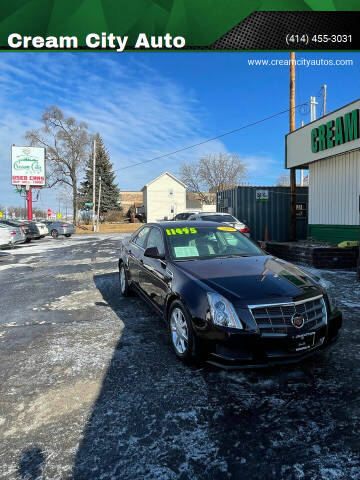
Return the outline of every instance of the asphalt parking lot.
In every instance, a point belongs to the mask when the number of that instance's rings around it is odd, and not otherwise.
[[[1,397],[0,416],[0,479],[105,479],[176,479],[313,480],[360,480],[359,390],[360,384],[360,287],[354,272],[320,272],[336,296],[344,314],[344,326],[340,341],[330,349],[298,365],[271,369],[227,372],[202,364],[187,366],[181,363],[170,350],[166,330],[161,320],[137,297],[123,298],[118,294],[117,261],[121,234],[45,239],[0,256],[0,393]]]

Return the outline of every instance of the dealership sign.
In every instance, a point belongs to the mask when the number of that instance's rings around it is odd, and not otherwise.
[[[311,149],[313,153],[331,148],[359,138],[359,109],[356,109],[342,116],[339,116],[311,130]]]
[[[286,168],[306,168],[311,163],[332,156],[342,154],[351,150],[360,149],[360,99],[305,125],[286,135]]]
[[[12,146],[11,163],[12,161],[12,185],[45,186],[45,149],[41,147],[34,147]]]

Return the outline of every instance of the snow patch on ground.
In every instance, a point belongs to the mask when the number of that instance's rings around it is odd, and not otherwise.
[[[57,299],[49,304],[44,304],[51,310],[81,310],[87,307],[95,306],[95,302],[104,302],[103,298],[100,292],[96,289],[87,289],[89,290],[74,291],[67,295],[62,296]]]
[[[125,325],[120,320],[118,323],[119,327],[99,335],[99,331],[89,331],[89,337],[79,342],[76,336],[72,338],[60,337],[55,340],[49,347],[45,355],[45,361],[52,366],[57,366],[67,370],[67,373],[78,374],[81,372],[87,372],[106,368],[114,353],[114,345],[120,338]]]
[[[7,269],[17,268],[21,267],[28,266],[21,263],[18,263],[14,264],[0,265],[0,271],[9,270]]]
[[[73,273],[65,274],[59,274],[55,277],[65,281],[73,280],[77,281],[81,281],[92,280],[95,274],[96,275],[104,275],[118,272],[114,269],[116,268],[110,268],[106,269],[96,269],[86,272]]]

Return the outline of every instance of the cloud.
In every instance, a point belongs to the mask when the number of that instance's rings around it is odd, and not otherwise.
[[[142,63],[139,56],[121,56],[109,53],[58,53],[15,53],[3,54],[0,58],[0,84],[3,88],[0,92],[0,106],[2,111],[0,139],[1,170],[6,173],[0,181],[0,204],[14,204],[17,198],[10,184],[10,144],[23,144],[23,134],[29,129],[38,127],[42,111],[51,104],[57,104],[66,114],[86,122],[90,130],[101,134],[109,150],[121,189],[138,189],[165,169],[176,173],[180,162],[192,160],[206,153],[228,150],[220,140],[138,167],[121,170],[122,167],[146,160],[203,140],[211,135],[199,121],[204,110],[193,92],[185,91],[181,84],[169,79],[163,72]],[[55,192],[44,191],[41,196],[45,205],[56,206]]]
[[[262,154],[261,151],[259,155],[253,156],[252,155],[243,157],[244,161],[247,165],[248,177],[247,181],[253,185],[264,185],[275,184],[280,174],[283,173],[283,167],[279,161],[274,159],[269,153],[263,152]]]

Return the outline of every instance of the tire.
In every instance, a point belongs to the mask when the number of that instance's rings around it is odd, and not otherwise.
[[[171,346],[177,357],[184,361],[195,360],[198,356],[198,352],[197,343],[190,316],[186,308],[182,302],[176,299],[170,306],[168,318],[168,329]]]
[[[71,234],[65,234],[65,237],[69,238],[70,236],[71,238]]]
[[[54,229],[54,230],[51,231],[51,235],[54,239],[58,238],[59,234],[58,231]]]
[[[120,292],[123,297],[127,297],[130,296],[130,290],[126,270],[122,261],[119,266],[119,276]]]
[[[25,243],[30,243],[31,242],[31,238],[27,237],[25,241]]]

